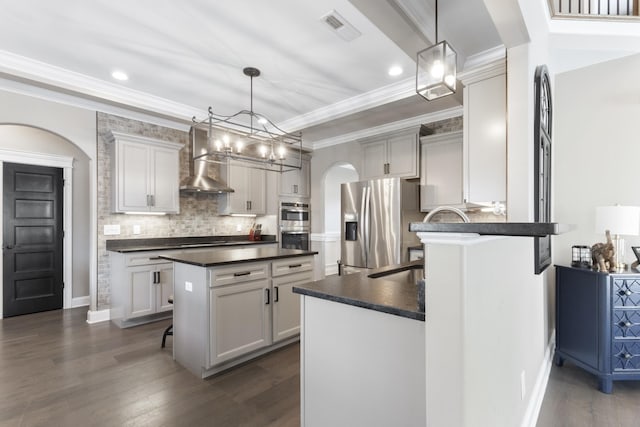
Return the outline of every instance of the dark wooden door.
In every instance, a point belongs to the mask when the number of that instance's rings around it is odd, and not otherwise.
[[[63,184],[62,169],[38,166],[4,163],[3,174],[3,315],[5,317],[63,308],[63,230],[62,226],[63,210]]]

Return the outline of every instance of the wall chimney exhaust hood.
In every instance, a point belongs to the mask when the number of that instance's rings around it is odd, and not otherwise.
[[[235,191],[222,182],[212,178],[207,175],[207,169],[208,163],[204,160],[194,158],[207,152],[207,133],[203,130],[191,127],[190,133],[191,145],[191,150],[189,150],[189,175],[180,182],[180,191],[184,193],[193,193],[197,192],[204,193],[226,193]]]

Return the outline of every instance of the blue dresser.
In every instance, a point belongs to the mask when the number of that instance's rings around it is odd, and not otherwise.
[[[619,273],[604,273],[579,268],[556,266],[556,341],[555,362],[559,367],[567,360],[596,375],[599,380],[599,389],[605,393],[612,393],[612,382],[618,380],[640,380],[640,273],[630,271]]]

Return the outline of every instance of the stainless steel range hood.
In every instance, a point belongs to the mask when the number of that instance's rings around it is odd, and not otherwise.
[[[207,135],[206,131],[192,127],[190,131],[191,148],[189,156],[189,175],[180,182],[180,191],[188,193],[194,192],[207,193],[226,193],[235,191],[222,182],[208,176],[207,171],[208,164],[205,160],[194,159],[194,157],[207,152]]]

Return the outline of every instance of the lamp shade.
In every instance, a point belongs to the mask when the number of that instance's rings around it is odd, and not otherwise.
[[[630,206],[623,206],[617,205],[615,206],[605,206],[596,208],[596,216],[595,227],[597,233],[603,233],[608,229],[612,235],[640,235],[640,207]]]

